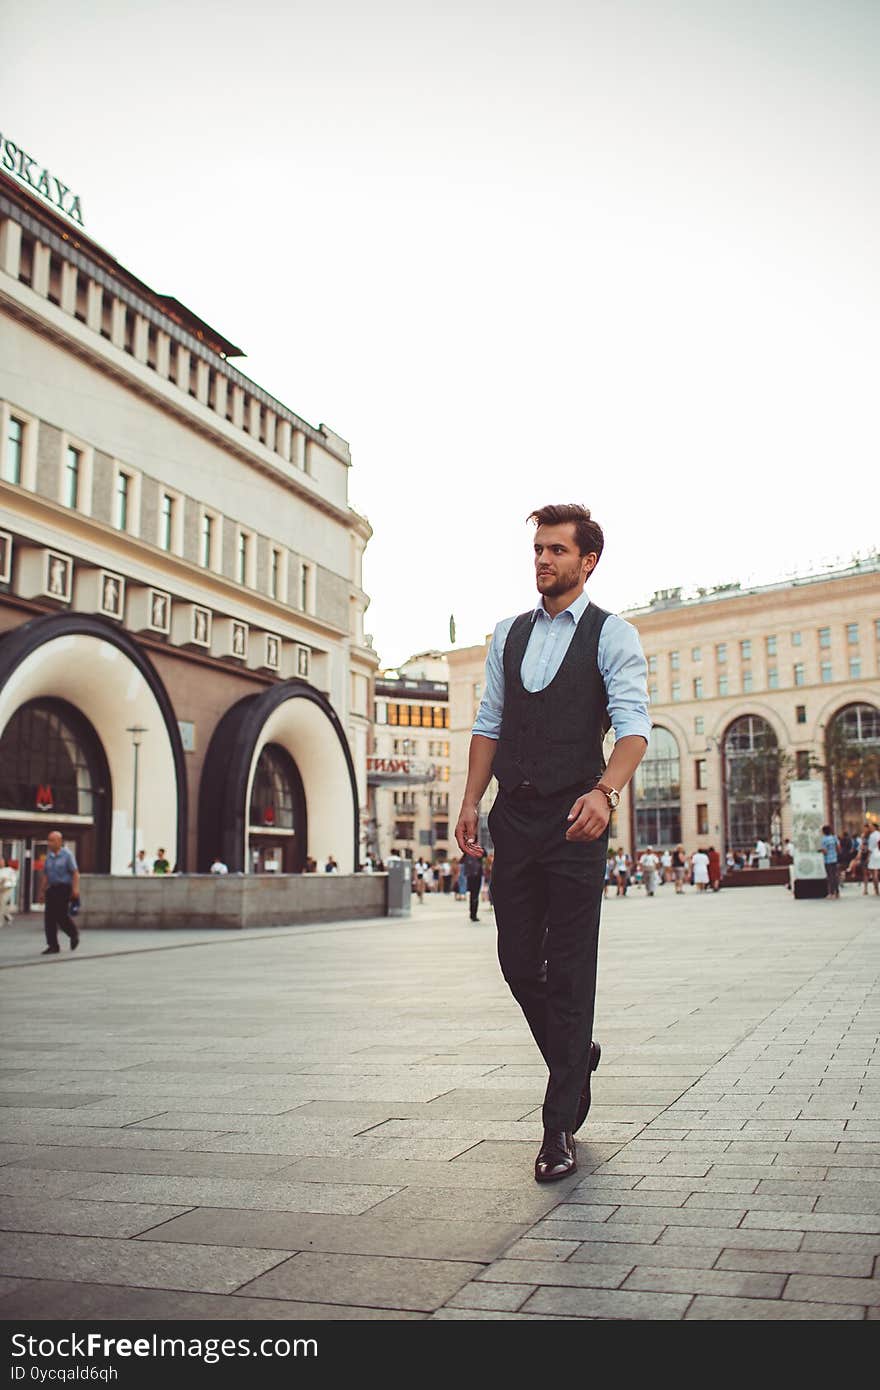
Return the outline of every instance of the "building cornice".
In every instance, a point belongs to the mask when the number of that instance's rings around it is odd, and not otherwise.
[[[198,602],[238,617],[237,609],[246,608],[245,621],[254,622],[256,614],[260,623],[275,632],[280,624],[291,623],[323,639],[337,641],[349,635],[345,629],[299,609],[289,607],[256,590],[245,588],[228,578],[142,539],[13,484],[0,480],[0,503],[7,525],[14,531],[19,517],[23,524],[43,528],[43,535],[22,534],[23,542],[71,550],[77,542],[96,546],[101,552],[101,564],[118,570],[131,582],[171,589],[180,584],[199,590]],[[73,555],[81,563],[95,563],[87,556]],[[139,570],[132,572],[133,559]]]
[[[132,392],[160,408],[180,423],[234,455],[242,462],[334,520],[368,540],[372,533],[364,519],[349,509],[337,506],[296,476],[286,472],[276,463],[277,456],[263,446],[244,447],[237,429],[198,401],[181,393],[178,388],[101,337],[83,329],[81,334],[71,333],[72,324],[80,327],[79,322],[33,292],[4,276],[0,276],[0,304],[16,319],[86,362]],[[28,305],[22,296],[26,293],[34,297],[34,306]]]
[[[183,305],[167,296],[158,295],[85,237],[28,196],[3,175],[0,191],[0,215],[11,218],[59,256],[115,295],[176,342],[226,376],[232,385],[237,385],[345,464],[350,464],[350,452],[347,442],[326,427],[314,427],[230,364],[219,348],[238,356],[239,350]],[[192,332],[168,310],[174,305],[201,327]],[[219,342],[213,347],[206,339],[205,332],[215,334]]]

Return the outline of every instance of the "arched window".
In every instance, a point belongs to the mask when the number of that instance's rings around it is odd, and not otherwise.
[[[734,850],[751,850],[758,838],[770,841],[774,819],[781,813],[781,770],[782,756],[775,733],[767,721],[758,716],[746,715],[734,721],[727,730],[724,741],[724,765],[728,848]]]
[[[59,701],[43,700],[23,705],[11,718],[0,739],[0,809],[30,815],[39,811],[95,819],[96,797],[104,792],[101,774],[103,758],[97,747],[94,732],[76,711]]]
[[[851,834],[860,832],[867,812],[876,814],[880,808],[880,710],[868,704],[855,704],[840,710],[829,724],[826,735],[825,763],[835,829],[840,833],[847,829]]]
[[[635,780],[635,841],[637,849],[652,846],[675,846],[681,841],[681,798],[680,759],[677,741],[669,731],[661,727],[653,727],[647,753],[637,769]]]

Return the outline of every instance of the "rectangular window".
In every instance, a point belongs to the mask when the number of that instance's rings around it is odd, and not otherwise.
[[[775,635],[766,637],[766,651],[768,656],[773,656],[777,655],[777,637]]]
[[[64,496],[67,507],[75,509],[78,505],[81,464],[81,452],[72,446],[68,446],[66,455],[65,476],[65,489]]]
[[[390,725],[398,725],[398,705],[395,703],[389,703],[387,706],[387,723]],[[395,741],[395,752],[398,751],[397,746],[397,741]]]
[[[649,673],[656,673],[658,668],[658,659],[656,655],[648,656],[648,669]]]
[[[777,689],[779,685],[778,671],[778,667],[770,667],[767,672],[768,678],[768,687],[771,689]]]
[[[124,532],[128,529],[131,482],[130,476],[120,470],[117,475],[116,496],[116,527]]]
[[[818,635],[820,648],[830,648],[831,644],[831,632],[830,627],[824,627],[819,629]]]
[[[274,599],[280,598],[280,564],[281,558],[279,550],[273,547],[270,550],[269,583],[269,594]]]
[[[742,661],[751,659],[752,653],[752,644],[750,639],[745,639],[740,642],[741,656]]]
[[[422,723],[422,708],[417,705],[409,705],[410,717],[410,722],[411,726],[421,727]],[[430,727],[430,723],[427,725]]]
[[[796,750],[796,775],[798,780],[808,780],[810,775],[810,753],[806,750]]]
[[[706,789],[708,785],[707,759],[698,759],[695,763],[695,787],[698,789]]]
[[[701,647],[694,647],[691,653],[691,657],[693,662],[697,662],[701,661]]]
[[[300,607],[302,611],[308,611],[309,605],[310,593],[311,571],[310,566],[303,564],[301,568],[300,581]]]
[[[673,702],[678,702],[681,698],[681,689],[680,682],[676,681],[671,684],[671,698]]]
[[[806,708],[803,704],[796,706],[796,723],[801,724],[806,724]]]
[[[880,641],[880,619],[875,619],[875,636],[878,641]]]
[[[659,694],[659,688],[656,683],[652,683],[649,687],[649,700],[654,703],[658,702]]]
[[[847,624],[846,630],[847,634],[847,641],[848,645],[857,645],[859,642],[859,627],[858,623]]]
[[[697,814],[697,832],[701,835],[707,835],[709,831],[708,805],[704,803],[698,803],[696,808]]]
[[[238,537],[237,560],[237,579],[240,585],[245,585],[247,582],[249,541],[249,537],[243,532],[239,532]]]
[[[821,664],[821,683],[832,683],[832,663],[829,661],[823,661]]]
[[[201,552],[200,556],[202,567],[210,568],[212,555],[214,518],[207,513],[203,513],[201,531]]]
[[[794,684],[796,687],[805,685],[805,672],[803,663],[796,663],[793,668]]]
[[[9,425],[6,446],[3,477],[7,481],[14,484],[21,484],[24,435],[24,423],[11,415]]]
[[[793,646],[798,646],[802,645],[802,635],[800,631],[796,631],[791,634],[791,642]]]
[[[442,729],[445,725],[445,721],[444,717],[445,713],[444,707],[440,706],[435,706],[433,709],[433,727]]]
[[[743,672],[743,693],[750,693],[753,689],[753,674],[751,670],[747,670]]]
[[[727,696],[729,692],[729,679],[727,674],[721,674],[718,679],[718,690],[719,696]]]
[[[400,726],[410,727],[410,706],[407,704],[400,704],[398,707],[398,717]]]
[[[670,653],[670,668],[673,670],[678,670],[680,666],[680,655],[678,651],[674,651]]]
[[[171,552],[173,544],[173,538],[175,503],[174,497],[166,493],[162,493],[160,500],[160,530],[159,543],[162,549]]]
[[[858,656],[849,658],[849,674],[851,679],[859,679],[862,673],[861,668],[861,660]]]
[[[704,734],[704,719],[701,715],[694,718],[694,728],[696,734]]]
[[[721,643],[716,646],[716,659],[719,664],[723,664],[727,662],[727,643]]]
[[[702,678],[695,678],[693,681],[693,694],[695,699],[703,699],[703,682]]]

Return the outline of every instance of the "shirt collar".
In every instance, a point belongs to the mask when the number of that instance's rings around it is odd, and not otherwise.
[[[574,625],[576,626],[590,602],[589,598],[585,589],[577,599],[561,614],[557,615],[561,617],[566,613],[571,615]],[[534,611],[536,615],[543,614],[548,620],[553,621],[546,609],[543,594],[536,604]]]

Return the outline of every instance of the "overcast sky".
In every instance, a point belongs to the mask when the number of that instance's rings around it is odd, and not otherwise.
[[[175,295],[247,351],[240,367],[310,422],[325,422],[352,443],[351,501],[375,527],[366,567],[367,627],[385,666],[416,650],[448,644],[448,614],[455,612],[459,643],[481,640],[499,618],[529,605],[534,596],[527,512],[548,501],[584,501],[606,530],[606,551],[590,590],[601,605],[620,610],[647,600],[656,588],[779,579],[877,545],[880,3],[857,0],[436,0],[278,0],[63,4],[58,0],[4,0],[7,46],[0,128],[81,195],[87,231],[157,290]]]

